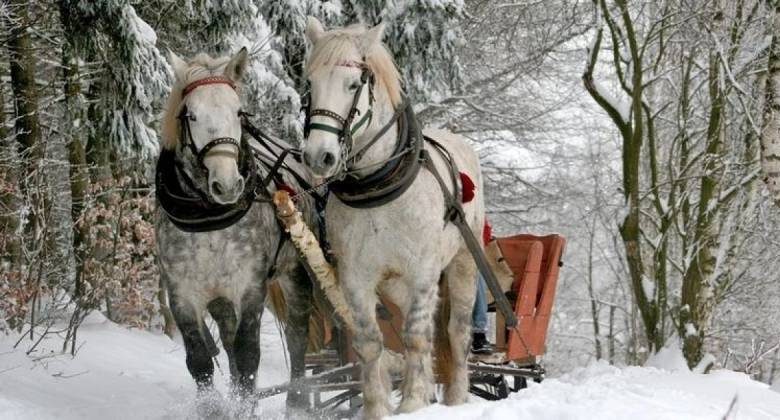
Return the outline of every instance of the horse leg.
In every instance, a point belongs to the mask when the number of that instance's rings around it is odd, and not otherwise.
[[[404,379],[402,386],[402,400],[398,409],[398,413],[407,413],[426,406],[434,398],[433,387],[433,375],[431,365],[431,355],[433,335],[433,316],[436,305],[438,273],[433,273],[432,275],[420,276],[419,279],[425,279],[423,283],[417,285],[409,295],[411,299],[411,304],[404,318],[403,338],[406,351],[406,365]]]
[[[308,408],[309,401],[308,396],[298,380],[305,375],[305,357],[308,341],[309,321],[312,305],[312,283],[303,266],[299,265],[289,277],[289,285],[285,291],[287,310],[287,322],[285,328],[285,334],[291,365],[290,379],[292,386],[288,392],[286,402],[288,409],[303,409]]]
[[[228,357],[230,372],[234,387],[237,376],[237,371],[235,359],[234,342],[236,336],[237,322],[234,304],[224,297],[220,297],[211,301],[207,306],[209,312],[218,325],[222,344]]]
[[[183,338],[186,354],[186,364],[200,391],[204,391],[210,389],[213,384],[213,363],[205,340],[202,334],[201,326],[203,321],[199,311],[190,303],[178,298],[175,292],[169,292],[170,307],[174,318]]]
[[[374,284],[358,281],[344,281],[347,303],[352,308],[355,324],[355,328],[353,345],[361,363],[361,376],[363,386],[364,408],[364,418],[369,420],[380,419],[390,414],[391,408],[389,403],[390,385],[390,379],[382,364],[383,338],[376,319],[376,313],[377,297]]]
[[[234,342],[234,349],[238,378],[235,382],[239,396],[248,397],[254,394],[256,378],[260,357],[260,350],[259,337],[260,321],[264,307],[264,302],[266,291],[264,282],[262,287],[252,288],[245,293],[241,301],[241,315]]]
[[[449,319],[447,327],[450,355],[448,362],[449,366],[441,366],[448,371],[444,373],[445,381],[445,404],[452,405],[466,403],[468,396],[469,378],[467,360],[471,337],[471,329],[472,315],[476,292],[476,266],[468,250],[464,247],[460,249],[458,253],[445,270],[445,280],[447,284],[447,296],[449,307]]]

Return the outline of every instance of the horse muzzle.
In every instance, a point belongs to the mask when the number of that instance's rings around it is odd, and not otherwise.
[[[327,178],[333,175],[336,171],[338,163],[338,159],[335,153],[324,149],[314,150],[310,150],[307,148],[303,154],[303,159],[304,163],[315,176]]]
[[[244,187],[245,183],[244,179],[239,176],[234,179],[227,181],[220,177],[215,177],[209,180],[209,193],[212,199],[215,203],[224,205],[236,203],[244,191]]]

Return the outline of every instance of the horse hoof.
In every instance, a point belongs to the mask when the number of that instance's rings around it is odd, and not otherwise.
[[[367,420],[379,420],[389,416],[392,414],[390,408],[384,405],[380,405],[372,407],[364,407],[362,419]]]
[[[427,405],[423,399],[413,397],[411,398],[406,398],[402,399],[401,403],[396,411],[398,414],[409,413],[413,412],[426,406]]]

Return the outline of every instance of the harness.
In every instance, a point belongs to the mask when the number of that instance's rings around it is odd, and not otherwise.
[[[199,151],[192,137],[190,122],[195,120],[185,105],[178,116],[181,128],[180,138],[183,146],[190,152],[197,162],[196,169],[208,173],[203,159],[218,145],[229,144],[236,146],[238,154],[239,171],[245,183],[244,193],[235,203],[226,205],[214,202],[206,191],[200,188],[187,172],[173,150],[162,150],[157,162],[155,175],[156,195],[162,209],[170,221],[179,229],[186,232],[206,232],[223,229],[237,222],[248,212],[256,198],[257,181],[257,165],[252,155],[248,141],[243,137],[239,140],[228,137],[213,138]],[[198,87],[213,84],[226,84],[235,90],[235,84],[228,78],[213,76],[198,80],[186,86],[181,94],[184,97]]]
[[[361,70],[360,84],[355,92],[346,118],[331,110],[319,108],[311,110],[309,94],[305,95],[303,109],[305,113],[304,135],[307,137],[312,130],[321,130],[337,135],[340,146],[342,167],[339,176],[329,181],[331,191],[343,202],[353,207],[362,208],[377,207],[392,201],[408,189],[420,168],[420,155],[423,145],[423,137],[412,108],[406,100],[398,107],[390,120],[378,131],[376,135],[358,150],[354,150],[354,135],[360,128],[369,126],[373,117],[375,75],[365,63],[352,61],[338,61],[335,66],[356,68]],[[375,165],[380,167],[369,175],[364,177],[359,177],[354,173],[364,168],[356,169],[352,167],[397,122],[399,137],[391,157]],[[363,92],[367,87],[369,107],[359,120],[353,122],[360,113],[358,105]],[[313,116],[325,116],[338,122],[340,127],[310,121]]]
[[[415,180],[421,166],[425,167],[434,177],[439,185],[445,200],[445,221],[456,225],[496,301],[496,307],[504,315],[507,326],[513,327],[517,325],[517,319],[494,274],[490,269],[481,246],[468,225],[461,202],[460,173],[454,160],[448,150],[441,144],[430,138],[423,136],[411,106],[405,99],[388,123],[370,140],[355,152],[353,134],[367,122],[371,120],[372,114],[374,77],[371,71],[364,63],[338,62],[337,66],[361,68],[361,84],[355,93],[349,113],[345,119],[333,111],[322,109],[310,110],[310,104],[306,103],[306,124],[304,130],[307,137],[310,130],[323,130],[337,135],[341,147],[342,163],[340,174],[330,182],[332,192],[346,205],[357,208],[374,208],[390,202],[404,193]],[[384,161],[379,169],[362,178],[355,174],[358,170],[351,167],[396,123],[398,124],[398,137],[394,151],[390,157]],[[453,191],[449,191],[447,183],[435,166],[430,152],[423,146],[424,141],[446,162]],[[359,113],[357,106],[366,83],[369,89],[369,109],[353,128],[352,122]],[[341,128],[319,123],[311,123],[311,117],[316,115],[326,116],[341,123]]]

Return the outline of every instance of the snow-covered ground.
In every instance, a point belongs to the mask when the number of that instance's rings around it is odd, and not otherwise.
[[[19,336],[0,336],[0,419],[173,419],[194,417],[194,385],[185,367],[183,347],[163,335],[131,330],[115,325],[96,315],[91,317],[80,330],[80,339],[83,343],[76,357],[58,354],[60,339],[47,339],[29,356],[24,353],[25,343],[16,350],[12,348]],[[472,403],[458,407],[433,406],[410,415],[398,416],[399,419],[478,419],[482,420],[519,418],[540,419],[722,419],[729,413],[728,419],[780,419],[780,394],[738,372],[720,371],[707,375],[690,373],[676,362],[672,351],[652,363],[667,369],[652,367],[631,367],[619,368],[600,363],[577,369],[558,378],[550,378],[499,402],[485,402],[475,398]],[[258,387],[284,382],[287,377],[287,367],[277,327],[270,316],[265,316],[262,328],[263,351]],[[284,418],[283,397],[278,396],[262,402],[256,414],[263,419]],[[216,387],[225,393],[227,380],[226,361],[221,354]]]

